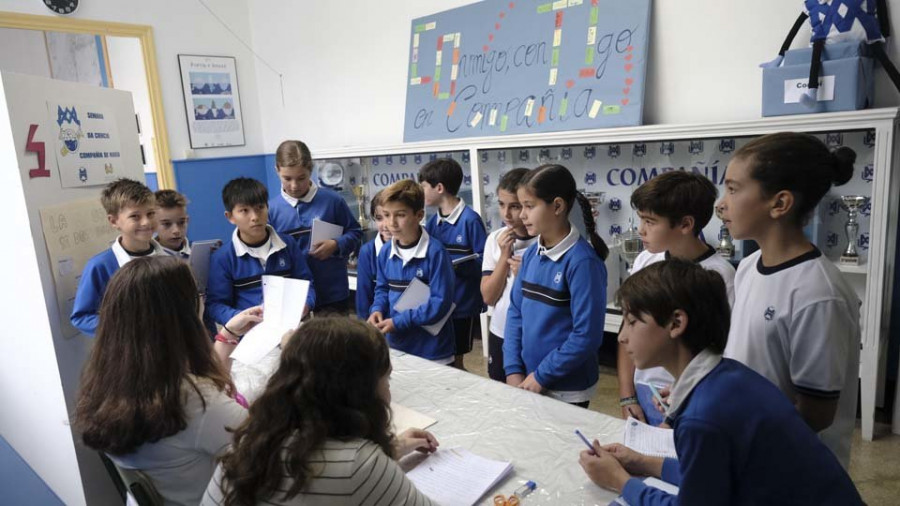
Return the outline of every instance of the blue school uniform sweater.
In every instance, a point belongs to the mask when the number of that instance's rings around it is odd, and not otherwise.
[[[377,280],[377,267],[376,240],[372,240],[362,246],[358,255],[356,288],[355,295],[356,314],[362,320],[367,320],[369,315],[369,311],[374,301],[375,287]],[[389,242],[381,248],[390,248]]]
[[[392,318],[397,331],[387,334],[386,338],[392,348],[431,360],[447,359],[455,354],[455,344],[452,320],[448,320],[436,337],[431,334],[421,326],[434,324],[447,314],[453,303],[453,271],[449,257],[440,243],[428,237],[427,232],[423,231],[421,241],[429,241],[423,258],[412,258],[404,265],[403,260],[393,253],[396,241],[385,245],[378,256],[377,278],[374,301],[369,314],[380,311],[385,319]],[[429,285],[431,296],[429,302],[412,310],[396,312],[393,308],[413,277]]]
[[[796,409],[774,384],[741,363],[723,358],[696,386],[669,421],[674,430],[674,439],[679,460],[665,459],[661,478],[680,487],[679,496],[673,496],[645,485],[640,479],[632,478],[627,482],[622,495],[632,506],[689,504],[720,505],[856,505],[863,503],[850,478],[832,453],[802,419]]]
[[[572,246],[554,261],[554,251],[559,245],[546,254],[539,254],[540,242],[527,248],[511,292],[503,346],[504,370],[507,375],[535,373],[535,379],[543,388],[558,391],[582,391],[594,385],[598,379],[597,353],[603,339],[606,304],[607,271],[604,264],[589,243],[580,237],[573,226],[572,233],[562,242],[573,241]],[[523,314],[528,316],[523,325]]]
[[[72,325],[85,334],[94,337],[99,321],[98,313],[103,294],[111,278],[119,268],[119,263],[112,249],[109,248],[89,259],[84,268],[78,286],[72,312],[70,318]]]
[[[319,260],[307,255],[307,261],[312,272],[317,290],[317,300],[320,305],[343,301],[349,297],[347,259],[360,245],[362,234],[359,224],[344,200],[338,193],[318,186],[311,202],[299,201],[295,208],[281,195],[276,196],[269,201],[269,222],[280,235],[294,238],[303,252],[308,253],[310,245],[310,234],[313,220],[318,219],[344,227],[344,234],[337,240],[339,251],[326,260]]]
[[[262,275],[272,275],[311,281],[306,304],[310,308],[314,308],[316,301],[316,285],[306,261],[306,255],[294,241],[281,239],[286,246],[268,256],[264,269],[258,258],[252,256],[248,253],[238,256],[235,249],[234,240],[228,241],[212,254],[207,285],[207,298],[206,309],[216,322],[224,325],[239,312],[262,303]]]
[[[457,217],[455,212],[448,217],[442,219],[436,214],[427,220],[426,229],[431,237],[441,242],[449,256],[451,261],[474,253],[480,255],[476,259],[463,262],[453,267],[455,277],[454,294],[454,301],[457,305],[452,318],[464,318],[477,316],[485,309],[480,289],[482,260],[487,233],[480,216],[461,201],[461,211]]]

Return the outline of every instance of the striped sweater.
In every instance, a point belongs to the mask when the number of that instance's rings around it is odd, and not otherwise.
[[[418,491],[394,460],[383,452],[379,446],[369,440],[355,439],[345,442],[330,439],[313,455],[309,463],[314,474],[302,492],[290,499],[285,499],[283,493],[293,486],[293,478],[286,475],[274,497],[260,498],[256,504],[315,506],[320,505],[336,506],[347,505],[391,505],[428,506],[433,504],[425,495]],[[222,489],[222,467],[218,466],[200,505],[207,506],[218,506],[224,504]]]

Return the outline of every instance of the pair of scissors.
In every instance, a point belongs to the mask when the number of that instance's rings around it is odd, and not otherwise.
[[[511,495],[507,497],[503,495],[499,495],[494,496],[493,501],[494,506],[520,506],[521,504],[519,497],[515,495]]]

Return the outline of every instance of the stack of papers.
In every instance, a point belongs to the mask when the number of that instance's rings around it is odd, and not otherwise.
[[[666,458],[678,458],[675,447],[673,430],[650,426],[631,417],[626,420],[623,445],[645,455]]]
[[[415,484],[416,488],[434,501],[442,505],[473,505],[483,496],[503,479],[511,473],[513,467],[510,462],[496,461],[478,456],[460,447],[446,449],[441,449],[431,455],[406,475]]]
[[[425,304],[427,304],[430,298],[430,287],[417,278],[413,278],[393,307],[394,311],[398,312],[415,309]],[[456,307],[454,302],[447,313],[437,323],[421,326],[434,337],[438,334],[446,323]]]
[[[232,359],[249,365],[254,364],[264,357],[280,344],[282,336],[290,330],[299,327],[306,304],[308,291],[310,285],[308,281],[281,277],[264,275],[262,279],[264,312],[263,321],[248,332],[231,354]]]

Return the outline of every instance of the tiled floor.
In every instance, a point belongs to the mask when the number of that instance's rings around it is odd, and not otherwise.
[[[870,506],[883,505],[895,505],[900,503],[900,435],[891,434],[889,424],[876,423],[875,440],[871,442],[862,441],[859,427],[855,430],[851,456],[850,474],[865,502]],[[590,409],[612,416],[620,416],[621,412],[618,406],[618,389],[614,370],[601,366],[601,375],[597,391],[591,402]],[[486,361],[482,355],[481,341],[476,341],[473,351],[465,356],[465,368],[471,372],[487,377]]]

